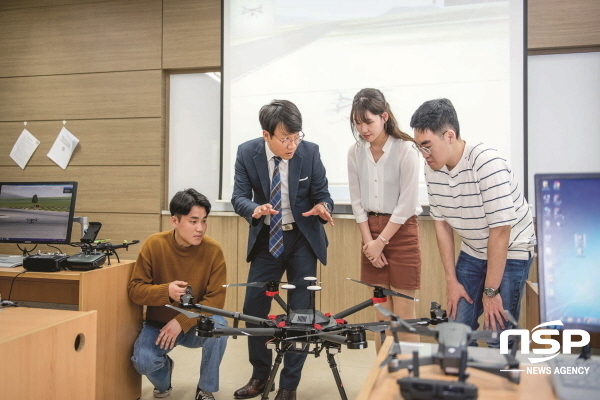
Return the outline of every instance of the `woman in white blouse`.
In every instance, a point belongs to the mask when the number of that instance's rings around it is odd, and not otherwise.
[[[348,169],[350,193],[353,212],[360,231],[362,240],[361,281],[394,290],[412,297],[420,286],[421,259],[417,216],[422,211],[418,199],[419,153],[413,146],[413,138],[400,130],[384,96],[379,90],[367,88],[358,92],[354,98],[350,115],[351,129],[358,142],[350,147],[348,155]],[[394,313],[405,319],[416,318],[414,301],[391,295],[387,308],[393,308]],[[419,341],[418,335],[401,334],[401,340]],[[377,351],[380,345],[377,341]]]

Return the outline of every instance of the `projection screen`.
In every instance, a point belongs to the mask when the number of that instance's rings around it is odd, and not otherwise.
[[[261,135],[258,117],[259,108],[274,99],[286,99],[295,103],[303,115],[305,139],[318,144],[326,168],[332,195],[337,204],[349,203],[346,163],[347,150],[355,141],[350,129],[349,115],[352,98],[358,90],[367,87],[378,88],[384,93],[402,129],[412,135],[409,125],[411,115],[422,102],[435,98],[448,97],[456,107],[463,137],[468,142],[484,142],[498,149],[512,165],[519,180],[523,183],[524,26],[523,1],[413,0],[385,0],[370,2],[359,0],[232,0],[223,2],[222,103],[222,146],[221,199],[229,200],[233,185],[233,168],[238,144]],[[426,188],[422,179],[420,190],[421,203],[427,204]]]

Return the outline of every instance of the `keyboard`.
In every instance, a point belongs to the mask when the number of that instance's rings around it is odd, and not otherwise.
[[[10,268],[22,265],[24,257],[23,256],[13,255],[0,255],[0,268]]]
[[[554,390],[558,399],[563,400],[571,400],[594,399],[598,398],[600,391],[600,358],[597,356],[593,356],[587,360],[579,359],[575,356],[569,356],[561,355],[549,361],[549,365],[552,369],[551,377]],[[579,372],[570,374],[566,372]]]

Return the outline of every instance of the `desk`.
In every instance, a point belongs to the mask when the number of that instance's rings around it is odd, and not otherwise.
[[[142,318],[142,307],[131,302],[128,296],[127,288],[134,262],[127,261],[90,271],[63,271],[47,273],[39,272],[29,272],[16,276],[25,270],[21,267],[0,270],[0,293],[4,299],[8,299],[9,292],[12,301],[30,301],[76,305],[79,311],[97,310],[97,328],[96,399],[101,400],[135,400],[141,396],[141,377],[134,368],[130,359],[135,341],[141,328]],[[11,282],[16,277],[10,290]]]
[[[96,311],[80,312],[14,307],[0,309],[0,358],[3,368],[0,378],[0,391],[2,399],[96,399]]]
[[[549,375],[534,375],[521,373],[521,383],[517,385],[510,382],[507,379],[474,369],[469,368],[470,377],[466,381],[478,387],[478,400],[526,400],[537,399],[552,400],[556,399],[553,393]],[[389,336],[382,346],[377,358],[356,400],[402,400],[396,379],[409,375],[406,369],[389,374],[386,367],[380,369],[379,365],[388,354],[393,339]],[[430,379],[456,380],[456,376],[448,376],[443,374],[438,365],[420,366],[420,377]],[[476,349],[485,353],[489,349]],[[410,354],[403,354],[402,357],[409,358]],[[430,344],[423,343],[424,346],[430,346]]]

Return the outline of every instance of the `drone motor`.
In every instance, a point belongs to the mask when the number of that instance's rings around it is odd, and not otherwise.
[[[209,317],[205,316],[201,316],[198,321],[197,324],[197,336],[204,337],[213,337],[214,335],[214,328],[215,324],[213,320]]]
[[[363,349],[369,347],[366,338],[366,332],[364,327],[353,327],[347,334],[347,339],[346,343],[348,349]]]

